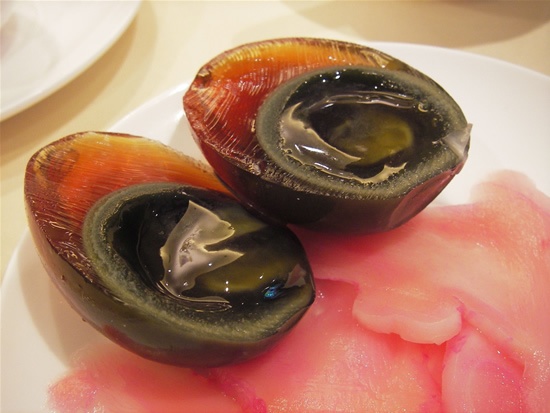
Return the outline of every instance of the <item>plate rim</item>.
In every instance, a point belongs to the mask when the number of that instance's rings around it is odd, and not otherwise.
[[[51,76],[51,70],[47,75],[46,80],[46,84],[39,87],[33,92],[25,93],[0,107],[0,121],[4,121],[22,112],[43,100],[62,88],[82,74],[104,55],[121,37],[127,30],[136,17],[143,0],[126,0],[121,2],[98,2],[99,7],[116,7],[125,12],[124,16],[118,19],[118,25],[112,28],[110,36],[106,37],[103,42],[97,44],[92,53],[87,58],[83,58],[68,71],[49,79]],[[55,71],[64,60],[65,56],[61,56],[54,66],[52,71]],[[32,2],[35,7],[44,7],[41,2]],[[16,14],[18,9],[14,8],[12,14]],[[71,53],[74,49],[67,51]],[[12,19],[16,16],[9,16]]]
[[[449,53],[460,55],[464,55],[470,58],[480,59],[482,61],[495,62],[500,65],[503,64],[531,75],[542,75],[542,79],[547,82],[550,82],[550,77],[527,68],[512,63],[489,57],[459,50],[442,48],[442,47],[426,45],[418,45],[406,43],[380,42],[361,42],[366,45],[381,48],[390,45],[397,47],[420,47],[426,50],[436,50],[436,52]],[[27,237],[31,236],[28,226],[24,231],[17,244],[9,261],[2,278],[2,282],[0,286],[0,312],[5,309],[4,299],[11,289],[7,293],[5,287],[9,282],[10,286],[20,278],[21,274],[18,270],[18,258],[21,253],[21,249],[24,244],[29,241]],[[114,123],[108,130],[112,130],[119,124],[124,122],[141,111],[149,109],[171,96],[186,88],[190,82],[182,82],[169,88],[157,95],[143,102],[129,112]],[[159,139],[159,136],[154,139]]]

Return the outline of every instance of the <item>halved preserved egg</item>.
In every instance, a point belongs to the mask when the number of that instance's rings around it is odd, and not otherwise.
[[[83,318],[113,341],[142,356],[166,363],[189,366],[213,366],[241,361],[256,356],[274,344],[298,321],[314,299],[314,286],[308,261],[298,239],[286,228],[267,224],[245,210],[236,199],[228,195],[209,167],[154,141],[133,136],[107,133],[85,132],[59,140],[38,151],[28,162],[25,179],[25,197],[30,229],[47,272],[68,301]]]
[[[332,230],[375,232],[391,229],[407,221],[427,206],[462,168],[467,158],[470,140],[470,127],[457,103],[435,82],[408,65],[379,51],[363,46],[339,41],[305,38],[289,38],[247,44],[219,55],[202,67],[184,97],[183,103],[194,136],[205,156],[220,178],[245,204],[278,221]]]

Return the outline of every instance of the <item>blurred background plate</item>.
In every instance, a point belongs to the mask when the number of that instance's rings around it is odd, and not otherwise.
[[[93,2],[69,1],[60,2],[38,1],[10,1],[6,2],[2,1],[2,11],[10,12],[1,26],[1,101],[0,118],[4,120],[24,110],[59,89],[81,73],[92,64],[122,35],[134,18],[140,5],[140,1]]]

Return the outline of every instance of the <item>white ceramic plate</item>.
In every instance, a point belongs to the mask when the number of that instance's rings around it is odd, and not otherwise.
[[[2,65],[1,90],[2,94],[0,116],[4,120],[31,106],[60,88],[81,73],[99,58],[125,31],[136,14],[141,1],[93,2],[10,1],[5,5],[10,7],[10,15],[3,24],[1,30],[1,55]]]
[[[372,45],[406,61],[428,74],[444,86],[463,108],[470,122],[474,124],[470,157],[464,169],[438,199],[438,203],[459,203],[467,201],[469,189],[491,171],[506,168],[522,171],[532,178],[545,193],[550,193],[550,164],[547,157],[550,152],[550,117],[547,112],[550,105],[550,78],[513,65],[487,58],[455,51],[423,46],[377,43]],[[16,250],[6,272],[2,290],[2,412],[6,413],[43,411],[48,386],[67,370],[69,361],[78,350],[91,343],[107,341],[102,336],[86,324],[68,306],[50,282],[35,252],[30,236],[26,234]],[[196,157],[202,157],[191,138],[180,102],[186,86],[182,85],[135,110],[115,126],[112,130],[151,137],[159,140]]]

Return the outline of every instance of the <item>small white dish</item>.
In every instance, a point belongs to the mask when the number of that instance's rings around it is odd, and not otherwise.
[[[0,119],[4,120],[18,113],[50,95],[80,74],[99,58],[126,30],[139,9],[140,1],[94,2],[7,1],[2,0],[2,14],[7,11],[6,21],[2,17],[1,42],[1,58],[2,62]]]

